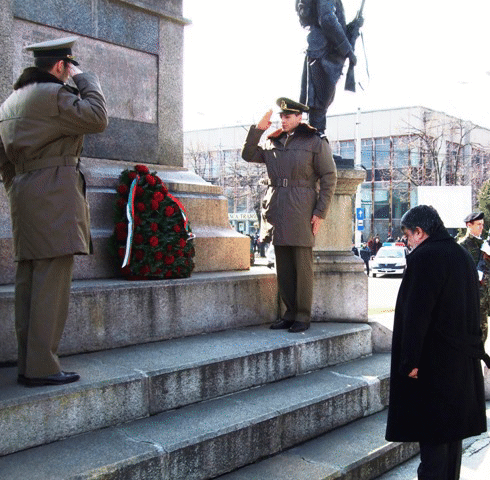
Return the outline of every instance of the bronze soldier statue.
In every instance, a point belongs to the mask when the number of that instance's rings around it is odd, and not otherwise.
[[[347,57],[350,62],[348,78],[346,82],[346,89],[354,91],[353,68],[357,62],[354,52],[354,44],[359,34],[359,30],[363,23],[362,11],[364,0],[356,17],[350,24],[346,24],[343,5],[341,0],[296,0],[296,9],[302,26],[309,30],[307,38],[308,43],[302,79],[300,101],[309,107],[309,124],[316,128],[320,134],[324,134],[326,123],[326,113],[334,98],[336,85],[342,73],[343,66]]]

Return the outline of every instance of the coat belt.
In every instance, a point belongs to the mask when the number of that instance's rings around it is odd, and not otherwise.
[[[40,158],[21,164],[16,164],[15,169],[16,175],[25,173],[40,169],[59,166],[77,166],[79,158],[74,156],[57,156],[53,157]]]
[[[285,178],[276,178],[274,179],[268,179],[267,185],[278,187],[296,187],[311,188],[315,188],[316,184],[316,181],[304,180],[299,179],[293,180]]]

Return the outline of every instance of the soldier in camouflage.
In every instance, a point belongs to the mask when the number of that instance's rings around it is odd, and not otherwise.
[[[482,250],[482,246],[485,242],[481,237],[484,225],[484,214],[481,212],[475,212],[468,215],[464,220],[467,227],[467,233],[459,243],[470,253],[477,267],[480,265],[480,271],[485,264],[480,261],[486,262],[483,257]],[[485,343],[488,333],[488,316],[490,313],[490,278],[485,274],[480,280],[480,303],[481,325],[483,340]],[[488,266],[490,266],[490,261]]]

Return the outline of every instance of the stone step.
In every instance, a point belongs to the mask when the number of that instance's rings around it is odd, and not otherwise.
[[[13,367],[0,369],[0,429],[2,436],[0,443],[0,454],[5,454],[58,440],[70,436],[145,417],[193,403],[218,397],[369,355],[372,351],[371,327],[364,324],[318,324],[301,334],[291,334],[285,331],[274,331],[264,327],[252,327],[152,343],[88,354],[67,357],[62,360],[64,370],[80,372],[82,378],[79,382],[61,387],[43,387],[29,388],[16,384],[17,370]]]
[[[17,480],[23,478],[33,480],[74,479],[133,479],[198,480],[211,479],[302,443],[355,420],[383,410],[388,400],[389,354],[378,354],[265,385],[116,426],[91,432],[49,444],[0,457],[1,480]],[[120,401],[114,394],[113,402]]]
[[[383,411],[355,421],[310,441],[269,458],[220,477],[219,480],[334,480],[372,480],[416,455],[418,451],[418,444],[412,443],[395,443],[386,441],[384,437],[386,426],[387,409]]]
[[[197,273],[186,279],[141,281],[109,280],[81,280],[73,282],[68,317],[59,349],[61,355],[90,352],[223,330],[270,323],[276,319],[278,314],[277,286],[275,273],[266,267],[255,267],[249,271]],[[0,285],[0,363],[17,361],[17,350],[14,322],[14,285]]]

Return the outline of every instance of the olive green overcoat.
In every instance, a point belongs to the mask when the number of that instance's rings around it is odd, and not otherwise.
[[[313,247],[314,243],[311,221],[313,215],[325,218],[335,190],[337,178],[336,168],[330,147],[326,139],[319,136],[315,129],[302,122],[289,137],[282,129],[270,134],[265,149],[257,145],[263,132],[252,125],[242,151],[242,158],[248,162],[265,163],[269,178],[269,186],[263,201],[264,215],[267,222],[271,225],[272,243],[279,246],[290,246]]]
[[[105,99],[97,75],[90,73],[82,73],[72,77],[78,89],[65,85],[55,77],[34,67],[30,67],[24,71],[14,87],[14,91],[0,107],[0,172],[8,192],[11,211],[15,261],[58,257],[71,254],[89,254],[91,245],[89,211],[85,193],[85,182],[79,163],[84,134],[101,132],[106,128],[108,119]]]

